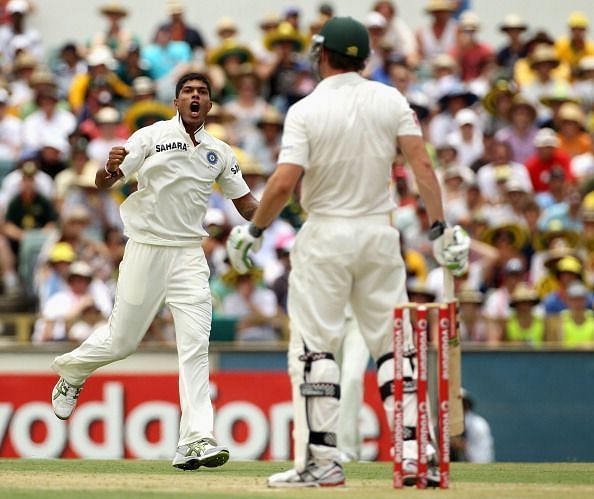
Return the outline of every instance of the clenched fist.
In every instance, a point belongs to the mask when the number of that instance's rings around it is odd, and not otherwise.
[[[118,170],[121,164],[128,153],[123,146],[116,146],[111,148],[106,165],[106,170],[111,173],[115,174]]]

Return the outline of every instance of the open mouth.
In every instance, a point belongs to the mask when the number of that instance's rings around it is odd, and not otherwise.
[[[198,114],[200,110],[200,106],[199,102],[195,101],[190,104],[190,111],[192,114],[193,115],[198,115]]]

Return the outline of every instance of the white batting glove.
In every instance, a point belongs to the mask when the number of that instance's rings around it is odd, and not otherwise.
[[[434,240],[433,245],[433,252],[436,259],[439,264],[451,270],[456,277],[462,275],[467,271],[468,264],[470,245],[471,240],[465,230],[457,225],[455,226],[446,228],[441,236]]]
[[[234,269],[241,274],[245,274],[255,266],[249,252],[258,252],[262,244],[262,235],[261,230],[254,227],[254,231],[260,231],[260,235],[256,238],[250,231],[251,225],[243,225],[241,226],[235,226],[231,231],[226,243],[227,252],[231,263]]]

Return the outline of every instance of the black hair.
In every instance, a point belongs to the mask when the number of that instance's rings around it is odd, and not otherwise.
[[[352,57],[342,54],[324,47],[328,54],[328,59],[329,63],[332,68],[341,70],[346,71],[353,71],[357,72],[362,71],[365,67],[365,60]]]
[[[211,95],[211,87],[210,82],[206,76],[202,73],[192,72],[193,73],[188,73],[182,76],[178,81],[176,85],[175,94],[176,98],[178,98],[181,91],[186,82],[193,80],[197,80],[201,81],[206,84],[208,90],[209,98]]]

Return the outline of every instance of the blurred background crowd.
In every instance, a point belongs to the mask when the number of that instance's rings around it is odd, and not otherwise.
[[[233,145],[245,179],[257,197],[275,166],[287,107],[312,91],[317,81],[307,55],[311,38],[332,15],[350,15],[335,9],[331,3],[321,3],[314,18],[304,19],[298,6],[261,13],[256,40],[242,37],[242,19],[224,16],[215,21],[217,39],[206,39],[201,26],[185,15],[186,6],[180,0],[167,0],[160,25],[147,27],[145,33],[131,33],[125,24],[131,8],[115,1],[102,4],[84,42],[65,39],[60,47],[47,47],[39,32],[27,25],[37,6],[29,0],[0,1],[0,262],[1,278],[0,317],[16,312],[34,313],[33,342],[82,341],[100,323],[106,320],[113,305],[114,285],[125,242],[118,206],[136,188],[134,180],[105,193],[94,188],[95,171],[104,165],[110,147],[123,144],[134,130],[172,116],[175,81],[187,71],[205,72],[212,82],[214,106],[207,119],[207,132]],[[552,341],[571,348],[594,345],[593,285],[594,281],[594,45],[586,13],[558,10],[566,19],[566,32],[559,38],[511,12],[501,12],[501,19],[480,19],[469,1],[423,0],[423,24],[412,26],[399,15],[397,1],[371,1],[363,22],[369,30],[372,52],[363,76],[397,88],[407,97],[418,117],[444,193],[448,223],[463,225],[472,237],[471,262],[467,275],[457,279],[462,341],[494,345],[506,342],[540,346]],[[292,240],[306,218],[296,196],[265,234],[263,250],[256,256],[258,268],[242,277],[229,268],[224,245],[231,226],[245,222],[223,196],[215,192],[204,222],[211,237],[203,243],[210,267],[216,326],[229,323],[236,341],[283,341],[287,338],[286,297]],[[407,270],[410,298],[415,301],[440,301],[442,278],[426,233],[430,224],[404,157],[396,153],[390,182]],[[171,315],[163,308],[147,335],[147,340],[173,341]],[[486,22],[498,25],[503,42],[495,47],[484,41],[480,30]],[[5,337],[12,331],[3,323]]]

